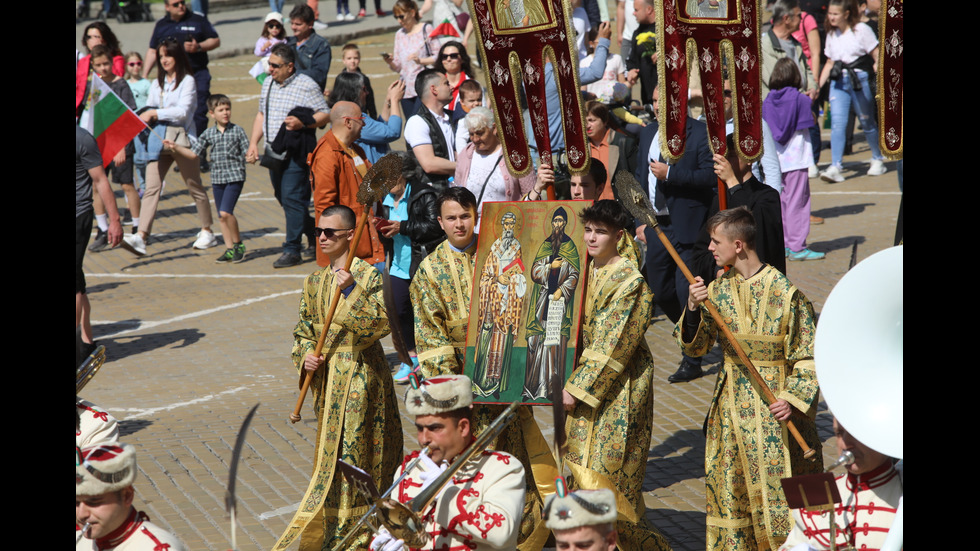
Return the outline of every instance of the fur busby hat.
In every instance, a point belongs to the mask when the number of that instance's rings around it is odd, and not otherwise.
[[[121,490],[132,485],[135,479],[137,470],[135,449],[132,445],[119,443],[104,443],[80,449],[76,447],[76,496],[97,496]]]
[[[410,378],[410,386],[406,393],[405,401],[408,414],[413,416],[441,414],[472,405],[473,398],[472,383],[469,377],[462,375],[441,375],[420,381],[414,374]]]
[[[614,492],[608,489],[586,490],[582,489],[572,492],[568,492],[563,479],[559,478],[556,482],[557,492],[548,497],[542,515],[548,529],[555,530],[563,530],[612,523],[617,520],[616,499]]]

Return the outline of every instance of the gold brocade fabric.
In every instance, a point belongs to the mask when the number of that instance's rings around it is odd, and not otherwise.
[[[812,305],[777,269],[767,266],[747,280],[733,269],[709,285],[709,297],[776,397],[787,401],[803,414],[793,415],[793,422],[816,453],[817,461],[805,461],[801,447],[792,439],[784,425],[775,419],[730,344],[721,338],[726,361],[718,377],[708,415],[705,457],[707,508],[707,549],[727,550],[777,549],[786,538],[793,524],[780,483],[781,478],[822,471],[822,457],[814,420],[819,391],[812,357],[815,329]],[[686,354],[699,357],[711,349],[719,333],[714,321],[702,305],[700,328],[690,343],[683,343],[681,336],[684,317],[678,323],[674,333]]]
[[[442,374],[460,374],[464,371],[465,345],[475,261],[476,245],[476,239],[471,246],[463,252],[455,252],[446,240],[422,261],[410,285],[410,293],[415,313],[416,345],[422,376],[428,378]],[[554,459],[528,407],[521,407],[517,420],[494,441],[488,448],[511,453],[525,466],[526,490],[518,547],[522,551],[537,551],[541,549],[549,533],[541,518],[543,496],[554,492],[554,481],[558,474]],[[473,415],[473,432],[478,436],[507,406],[475,404]]]
[[[341,294],[322,353],[327,359],[326,365],[315,373],[311,384],[314,411],[318,417],[315,465],[311,481],[297,513],[274,549],[286,549],[302,534],[300,549],[330,549],[340,541],[370,506],[335,468],[338,458],[371,474],[380,489],[389,488],[402,455],[403,436],[393,381],[379,340],[389,333],[388,318],[382,299],[382,280],[379,271],[356,257],[350,269],[357,283],[346,298]],[[335,289],[333,272],[325,268],[306,277],[299,312],[300,319],[294,331],[293,361],[302,376],[302,366],[305,356],[313,352]],[[361,536],[352,540],[349,549],[362,549],[367,547],[371,534],[366,528]]]
[[[421,262],[410,286],[410,294],[415,314],[416,347],[422,376],[427,379],[440,374],[461,374],[464,363],[466,336],[477,243],[475,238],[470,247],[463,252],[455,252],[448,241],[444,241]]]
[[[575,475],[575,486],[583,488],[608,487],[617,493],[621,549],[666,550],[670,548],[665,538],[645,522],[642,488],[651,438],[653,407],[653,360],[645,340],[645,334],[653,315],[653,295],[633,261],[622,257],[617,263],[599,268],[590,266],[582,331],[582,356],[564,388],[579,401],[567,418],[568,449],[565,460]]]

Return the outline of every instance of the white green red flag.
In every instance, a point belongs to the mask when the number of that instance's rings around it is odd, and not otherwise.
[[[79,125],[90,132],[95,138],[101,152],[104,166],[108,166],[115,155],[139,134],[146,126],[142,119],[137,115],[115,94],[107,83],[90,72],[89,79],[89,93],[84,110],[79,121]]]

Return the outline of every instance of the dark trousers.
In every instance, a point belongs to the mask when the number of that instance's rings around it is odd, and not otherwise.
[[[687,304],[689,292],[689,283],[681,270],[657,236],[655,230],[649,227],[644,231],[647,239],[646,264],[645,268],[647,280],[657,303],[671,321],[676,324]],[[667,220],[667,223],[660,222],[660,226],[665,235],[677,251],[682,260],[688,265],[692,264],[694,249],[692,244],[682,244],[677,240],[667,217],[658,217],[658,221]],[[695,365],[701,365],[701,358],[695,358],[684,355],[684,360]]]
[[[197,135],[200,135],[207,128],[208,122],[208,114],[207,101],[210,96],[210,91],[211,75],[207,69],[203,69],[196,72],[194,75],[197,93],[197,106],[194,115],[194,119]]]
[[[308,175],[308,168],[305,162],[301,163],[290,157],[284,164],[282,171],[270,170],[270,175],[276,199],[282,207],[285,215],[286,227],[286,239],[283,245],[283,251],[298,254],[302,251],[302,235],[307,235],[310,243],[314,243],[313,234],[314,221],[308,211],[308,206],[311,196],[311,191]]]

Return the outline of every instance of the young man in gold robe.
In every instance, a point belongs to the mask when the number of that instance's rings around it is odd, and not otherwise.
[[[617,248],[626,230],[632,227],[633,219],[615,200],[602,200],[583,210],[580,217],[585,229],[585,242],[591,259],[586,287],[580,358],[563,391],[563,402],[567,413],[568,451],[564,458],[579,488],[608,488],[617,493],[618,529],[622,549],[653,550],[671,549],[666,539],[648,524],[644,518],[645,508],[641,490],[651,438],[653,407],[653,360],[645,340],[645,333],[653,316],[653,296],[635,262],[621,256]]]
[[[318,420],[315,465],[312,480],[296,514],[274,549],[285,549],[302,534],[300,549],[332,549],[371,506],[335,468],[338,457],[368,472],[382,489],[389,487],[403,452],[403,433],[392,379],[380,340],[389,333],[388,318],[382,296],[381,274],[365,261],[355,257],[349,271],[344,269],[354,236],[355,213],[344,205],[333,205],[322,212],[315,231],[320,249],[329,259],[329,264],[306,278],[299,311],[300,320],[295,328],[292,358],[302,381],[306,372],[312,372],[313,407]],[[342,291],[320,357],[314,355],[316,344],[337,287]],[[368,545],[370,533],[366,532],[352,540],[349,549],[363,549]]]
[[[465,187],[451,187],[440,194],[438,201],[439,221],[448,238],[422,261],[411,283],[410,293],[416,317],[416,346],[422,376],[427,379],[439,375],[462,374],[464,365],[467,327],[474,276],[477,236],[474,232],[477,215],[477,198]],[[554,460],[528,407],[522,407],[514,424],[491,444],[491,448],[513,454],[526,468],[526,494],[517,549],[539,551],[547,539],[548,531],[541,519],[542,494],[551,493],[546,489],[558,475]],[[475,406],[473,413],[473,431],[476,436],[502,412],[504,405],[480,405]]]
[[[719,329],[700,303],[709,297],[778,400],[767,405],[731,345],[723,339],[725,362],[718,376],[706,424],[705,466],[707,501],[707,548],[721,550],[778,549],[794,526],[780,482],[780,478],[822,471],[821,445],[814,422],[819,392],[813,360],[814,320],[812,304],[779,270],[762,263],[755,250],[756,227],[753,215],[745,206],[718,212],[706,223],[711,237],[709,247],[719,267],[729,265],[733,268],[706,287],[700,277],[691,287],[687,306],[674,332],[686,355],[699,356],[709,351],[718,337]],[[817,452],[816,461],[805,461],[801,447],[792,441],[783,422],[791,418],[806,441]]]

